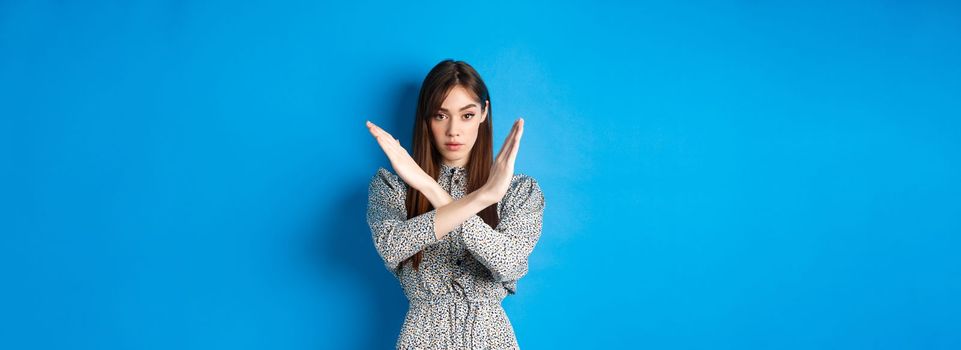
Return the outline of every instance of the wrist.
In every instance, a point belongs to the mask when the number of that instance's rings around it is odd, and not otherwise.
[[[436,194],[436,187],[440,186],[431,178],[425,174],[420,174],[422,175],[410,184],[416,190],[422,193],[426,196]]]
[[[498,201],[491,190],[485,185],[480,188],[473,193],[476,194],[476,199],[480,204],[481,202],[483,209],[489,206],[497,203]]]
[[[450,195],[438,184],[432,181],[427,184],[425,188],[419,191],[428,199],[435,208],[438,208],[447,204],[451,201]]]

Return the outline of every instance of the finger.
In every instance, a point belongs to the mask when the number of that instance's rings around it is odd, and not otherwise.
[[[382,131],[377,131],[377,135],[375,137],[383,149],[387,152],[393,152],[396,147],[396,141],[388,135]]]
[[[502,150],[502,157],[503,157],[502,161],[507,161],[510,157],[511,151],[514,146],[517,134],[519,130],[520,119],[515,121],[513,126],[512,131],[505,140],[505,144]]]
[[[517,127],[517,121],[513,125],[502,146],[496,158],[499,161],[506,155],[510,145],[513,136],[516,131]]]
[[[396,140],[392,135],[381,128],[380,131],[384,137],[385,136],[389,140]]]
[[[406,153],[400,145],[399,140],[392,137],[385,131],[369,121],[367,123],[371,133],[375,138],[385,155],[393,162],[396,157],[401,153]]]
[[[517,144],[517,135],[520,130],[520,119],[518,119],[515,126],[515,131],[509,139],[509,143],[505,150],[504,161],[512,162],[511,157]]]
[[[372,130],[372,134],[376,137],[382,136],[388,140],[392,140],[395,144],[399,145],[400,144],[399,139],[394,138],[391,134],[387,132],[378,126],[377,126],[370,122]]]
[[[392,153],[392,149],[391,145],[387,143],[385,139],[381,137],[377,137],[376,140],[379,146],[388,158],[390,158]]]
[[[522,117],[519,121],[518,130],[515,136],[511,150],[509,158],[510,163],[513,164],[516,159],[524,129],[524,121]]]
[[[382,129],[378,129],[378,133],[380,137],[378,139],[383,141],[384,146],[386,151],[395,152],[402,151],[402,147],[400,143],[399,139],[395,138],[391,135]]]
[[[387,132],[387,131],[380,127],[376,125],[374,125],[374,130],[376,130],[378,136],[386,136],[390,134],[388,133]]]
[[[385,135],[389,136],[389,134],[381,128],[375,124],[371,123],[369,123],[369,128],[372,135],[376,138],[378,138]]]

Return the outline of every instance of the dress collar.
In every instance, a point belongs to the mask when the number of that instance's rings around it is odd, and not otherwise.
[[[454,166],[443,163],[441,163],[441,167],[440,168],[442,173],[448,174],[453,172],[462,173],[465,171],[465,167]]]

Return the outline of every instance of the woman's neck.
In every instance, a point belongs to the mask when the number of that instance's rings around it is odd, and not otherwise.
[[[442,161],[442,164],[447,166],[450,167],[457,167],[462,168],[466,167],[467,161],[468,160],[463,160],[465,161],[452,161],[454,162],[448,161]]]

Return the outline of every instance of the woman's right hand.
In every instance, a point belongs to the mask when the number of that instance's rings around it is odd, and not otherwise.
[[[437,184],[434,178],[424,172],[400,143],[400,141],[378,126],[367,120],[366,124],[371,134],[376,140],[388,158],[394,170],[401,179],[407,184],[418,191],[425,192],[433,186],[437,188]]]
[[[491,204],[497,203],[503,198],[510,186],[514,173],[514,166],[522,135],[524,122],[523,118],[519,118],[515,122],[496,158],[492,166],[488,180],[482,188]]]

